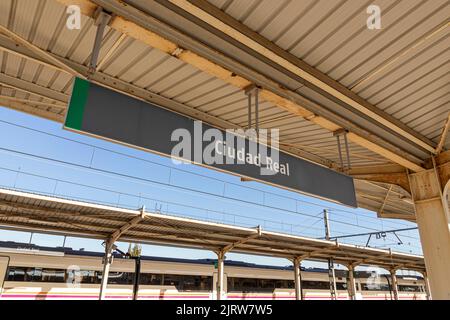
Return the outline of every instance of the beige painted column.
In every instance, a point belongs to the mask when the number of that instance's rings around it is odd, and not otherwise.
[[[348,264],[348,272],[349,278],[348,291],[350,298],[350,300],[356,300],[356,292],[357,294],[356,284],[354,276],[354,270],[355,266],[350,264],[349,266]]]
[[[425,261],[430,287],[431,294],[433,299],[444,300],[450,300],[450,221],[447,202],[443,194],[443,187],[439,178],[437,170],[431,169],[417,173],[409,174],[410,184],[416,212],[416,221],[418,225]]]
[[[110,240],[107,240],[105,244],[105,254],[103,260],[103,269],[101,282],[100,289],[99,300],[104,300],[106,297],[106,292],[109,275],[110,266],[112,262],[113,258],[112,251],[114,243]]]
[[[217,252],[218,259],[217,262],[217,267],[218,273],[217,273],[216,294],[216,299],[218,300],[222,300],[223,298],[224,276],[224,265],[225,251],[221,250]]]
[[[430,292],[429,283],[428,277],[426,272],[422,272],[423,277],[424,281],[424,285],[426,294],[427,300],[432,300],[432,297]]]
[[[398,283],[396,275],[396,270],[394,269],[392,270],[390,270],[391,278],[391,285],[394,297],[394,300],[399,300],[398,289]]]
[[[301,284],[301,267],[300,263],[301,263],[300,259],[296,258],[293,261],[294,266],[294,270],[295,290],[295,296],[296,300],[302,300],[303,298]]]

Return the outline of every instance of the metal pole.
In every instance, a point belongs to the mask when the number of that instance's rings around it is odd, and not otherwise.
[[[431,293],[430,291],[428,277],[426,272],[422,272],[423,276],[425,289],[427,300],[432,300]]]
[[[415,209],[416,219],[423,251],[428,280],[430,285],[430,289],[433,300],[450,300],[450,279],[449,275],[450,257],[450,234],[449,230],[450,216],[446,195],[448,192],[444,187],[449,181],[448,176],[441,181],[434,157],[432,157],[433,168],[419,173],[409,173],[408,177]]]
[[[223,294],[222,296],[223,291],[224,275],[224,254],[225,254],[223,250],[221,250],[217,252],[218,260],[217,264],[218,268],[218,276],[217,280],[216,287],[217,300],[222,300]]]
[[[335,274],[334,263],[332,259],[328,259],[328,269],[329,273],[330,289],[331,299],[336,301],[337,295],[336,278]],[[325,208],[324,210],[324,214],[325,232],[326,240],[330,240],[330,230],[328,218],[328,212]]]
[[[396,274],[396,270],[390,270],[391,275],[392,287],[393,292],[394,296],[394,300],[398,300],[398,284]]]
[[[137,300],[138,299],[139,287],[140,280],[141,262],[141,258],[139,255],[138,257],[134,257],[135,263],[135,271],[133,289],[133,300]]]
[[[257,136],[258,136],[259,132],[259,92],[258,88],[255,88],[254,92],[255,96],[255,128]]]
[[[326,240],[330,240],[330,230],[329,223],[328,210],[326,209],[323,210],[324,216],[325,232],[325,238]]]
[[[388,275],[382,275],[385,277],[389,288],[390,298],[392,301],[392,287],[391,283],[390,278]]]
[[[347,132],[345,132],[344,135],[344,139],[346,151],[347,161],[348,170],[351,169],[351,163],[349,149],[348,141],[347,136]]]
[[[303,300],[302,290],[301,283],[301,270],[300,261],[297,257],[293,260],[294,264],[295,288],[295,296],[296,300]]]
[[[101,284],[100,291],[99,300],[104,300],[106,295],[106,291],[109,274],[110,264],[111,266],[113,256],[112,255],[113,241],[112,243],[109,239],[105,244],[105,255],[103,261],[103,268]]]
[[[252,101],[251,97],[251,93],[246,94],[248,95],[248,129],[251,129],[252,123],[252,107],[251,105]]]
[[[95,23],[97,26],[97,30],[95,38],[94,45],[91,55],[91,57],[89,65],[89,73],[92,74],[97,70],[97,64],[100,51],[102,42],[103,40],[104,31],[111,17],[109,15],[102,11],[101,11],[97,14],[99,14]]]
[[[344,165],[343,160],[341,147],[340,136],[338,135],[336,135],[338,149],[339,157],[342,171],[343,169],[344,171]]]

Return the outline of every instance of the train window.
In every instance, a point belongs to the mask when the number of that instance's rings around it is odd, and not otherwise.
[[[321,281],[302,281],[301,284],[303,289],[312,289],[329,290],[330,288],[330,284],[329,282]]]
[[[66,279],[73,279],[75,273],[63,269],[22,267],[9,267],[7,275],[7,281],[45,282],[51,282],[62,283],[66,281]],[[79,277],[80,284],[100,284],[102,272],[101,271],[87,270],[81,270],[76,272]],[[119,272],[109,272],[108,284],[133,284],[133,273]]]
[[[66,274],[65,270],[61,269],[42,269],[41,275],[42,273],[41,281],[44,282],[65,282],[65,274]]]
[[[174,286],[180,291],[210,291],[212,287],[212,276],[202,276],[184,275],[158,274],[142,273],[140,276],[140,285],[161,285]]]
[[[337,282],[336,285],[337,290],[347,290],[347,283],[343,282]]]
[[[270,289],[272,291],[275,287],[275,280],[265,279],[258,279],[257,283],[257,287],[259,288],[266,289]]]
[[[274,279],[264,279],[246,278],[242,278],[228,277],[228,291],[249,292],[272,292],[276,289],[287,289],[294,288],[294,281],[290,280]]]
[[[179,287],[182,282],[182,276],[180,275],[171,275],[168,274],[164,275],[163,283],[164,285],[173,286]]]
[[[408,292],[421,292],[420,287],[416,285],[399,285],[398,287],[399,291]]]
[[[20,267],[9,267],[8,269],[6,281],[25,281],[26,277],[26,268]]]
[[[185,291],[210,291],[212,287],[212,277],[208,276],[194,276],[184,275],[183,278],[183,285],[182,290]]]
[[[101,282],[101,272],[92,270],[80,270],[80,283],[85,284],[100,284]]]
[[[26,281],[37,282],[41,282],[42,278],[42,269],[40,268],[28,268],[26,272]]]
[[[41,268],[23,267],[19,267],[9,267],[8,272],[7,281],[15,281],[38,282],[65,282],[65,274],[66,274],[64,269],[51,269]]]
[[[110,272],[108,278],[108,284],[119,284],[128,285],[133,284],[134,280],[134,273],[126,272]]]
[[[390,288],[388,284],[379,284],[375,283],[371,284],[363,283],[361,286],[363,291],[390,291]]]
[[[258,279],[246,278],[240,278],[238,282],[239,287],[243,290],[241,291],[258,291]]]
[[[293,280],[275,280],[275,288],[280,289],[291,289],[295,288],[295,284]]]
[[[161,274],[157,274],[141,273],[140,275],[140,279],[139,283],[143,285],[161,285],[162,283],[162,278],[163,278]]]
[[[245,292],[258,291],[257,284],[257,279],[247,278],[235,278],[229,277],[227,283],[228,287],[228,291],[232,292],[233,291],[243,291]]]

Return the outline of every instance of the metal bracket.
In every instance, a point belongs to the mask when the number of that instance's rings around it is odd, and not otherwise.
[[[93,48],[89,65],[89,69],[88,73],[91,75],[96,72],[97,68],[98,59],[103,39],[104,32],[106,27],[112,19],[112,16],[104,11],[102,7],[98,7],[95,12],[94,15],[95,20],[94,25],[97,26],[97,30]]]
[[[155,213],[161,214],[162,212],[162,204],[155,203],[155,210],[154,208]]]
[[[335,136],[337,141],[338,150],[340,161],[341,166],[341,170],[343,171],[351,169],[351,165],[349,149],[347,135],[348,131],[344,129],[340,129],[334,132],[333,131],[333,136]],[[340,137],[343,136],[344,140],[347,164],[347,168],[344,167],[343,155],[342,154],[341,144]]]
[[[141,222],[143,220],[144,220],[147,215],[145,211],[145,206],[143,206],[139,211],[140,214],[136,216],[128,222],[118,229],[112,234],[111,235],[107,243],[107,246],[109,241],[111,242],[111,246],[119,239],[121,235],[131,228],[135,226]]]
[[[244,89],[245,94],[248,96],[248,129],[252,129],[252,96],[254,96],[255,112],[255,128],[257,135],[259,131],[259,89],[260,89],[257,85],[253,84]]]
[[[225,253],[230,251],[236,247],[240,245],[245,243],[250,240],[253,239],[261,237],[262,233],[262,229],[261,226],[258,226],[257,229],[257,233],[250,235],[226,246],[221,249],[221,251]]]

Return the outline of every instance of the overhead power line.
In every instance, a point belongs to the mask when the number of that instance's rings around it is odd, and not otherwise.
[[[223,199],[230,201],[244,203],[244,204],[262,207],[266,209],[276,210],[285,213],[307,216],[307,217],[316,218],[316,216],[308,213],[291,210],[289,209],[276,207],[247,200],[239,199],[206,191],[198,190],[191,188],[163,182],[119,173],[106,170],[60,160],[50,158],[36,155],[16,150],[0,147],[0,149],[7,152],[14,153],[24,156],[39,159],[50,162],[55,162],[63,165],[77,167],[86,170],[90,170],[105,174],[115,175],[127,179],[132,179],[167,187],[174,188],[186,191]],[[329,220],[340,224],[376,231],[380,231],[380,230],[337,220],[329,219]],[[53,178],[45,177],[49,180]]]
[[[249,186],[245,186],[235,183],[197,173],[167,165],[121,152],[79,141],[44,131],[3,120],[0,120],[2,123],[38,133],[74,143],[90,147],[94,149],[105,151],[125,157],[153,164],[173,170],[219,182],[245,189],[262,193],[264,195],[271,195],[293,201],[296,203],[302,203],[319,207],[322,209],[326,209],[331,212],[336,212],[336,211],[348,213],[355,215],[359,215],[357,213],[350,211],[332,207],[327,207],[316,203],[298,199],[296,198],[283,195],[268,191],[263,190]],[[404,226],[408,225],[398,222],[390,222],[390,223]],[[366,217],[364,218],[379,220],[379,218]],[[361,219],[361,216],[357,217]],[[331,218],[330,221],[334,221]]]

